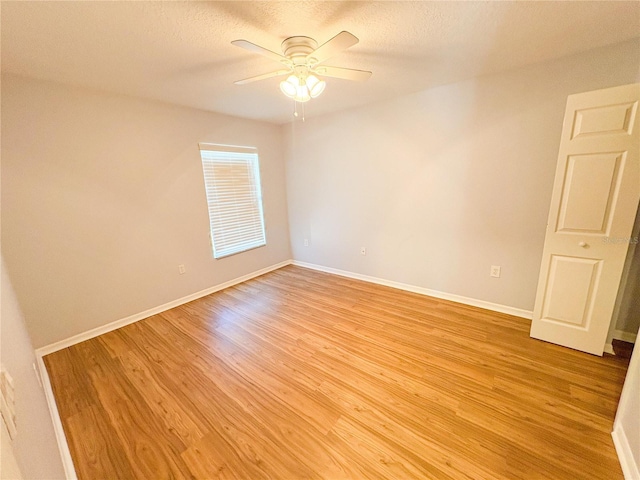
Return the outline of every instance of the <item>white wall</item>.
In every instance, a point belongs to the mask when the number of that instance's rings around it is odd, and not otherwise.
[[[34,344],[37,348],[224,282],[290,258],[283,150],[279,126],[144,100],[85,90],[13,76],[2,76],[2,250]],[[198,142],[257,146],[261,162],[267,246],[220,260],[213,260],[209,240],[209,226]],[[187,273],[178,275],[178,264],[185,264]]]
[[[13,444],[5,425],[3,421],[0,430],[0,479],[22,480],[23,477],[18,465],[13,449]]]
[[[636,347],[633,352],[623,389],[614,425],[613,437],[626,479],[633,480],[640,478],[640,353]]]
[[[29,480],[42,479],[48,480],[65,478],[64,472],[45,396],[33,369],[35,361],[34,350],[28,335],[21,310],[14,293],[4,260],[1,263],[0,358],[3,365],[14,380],[17,434],[12,445],[12,449],[24,478]],[[3,458],[0,479],[16,478],[9,475],[10,464]],[[3,433],[3,443],[7,439]],[[7,445],[3,445],[3,453]]]
[[[610,326],[607,344],[611,344],[612,338],[618,338],[627,341],[632,341],[640,328],[640,246],[636,243],[640,237],[640,207],[637,212],[630,243],[626,259],[620,286],[613,315],[616,324]]]
[[[640,249],[636,244],[633,249],[633,255],[631,259],[631,264],[629,270],[628,283],[625,288],[617,322],[616,329],[623,332],[633,333],[637,334],[640,327]]]
[[[283,126],[287,156],[287,181],[292,249],[294,259],[527,310],[533,307],[566,99],[569,94],[633,82],[637,76],[640,46],[637,40],[551,62],[427,90],[393,100]],[[502,276],[498,279],[489,277],[490,265],[502,266]],[[367,246],[367,256],[360,256],[360,246]],[[310,247],[304,247],[304,238],[310,239]]]

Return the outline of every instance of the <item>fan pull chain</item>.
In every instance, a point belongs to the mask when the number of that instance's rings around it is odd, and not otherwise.
[[[299,115],[297,107],[299,102],[298,102],[294,100],[294,111],[293,116],[297,118]],[[302,120],[304,123],[305,119],[305,106],[303,102],[300,102],[302,107]]]

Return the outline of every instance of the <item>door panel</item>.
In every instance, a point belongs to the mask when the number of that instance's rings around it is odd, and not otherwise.
[[[548,321],[583,329],[588,328],[592,313],[594,300],[600,275],[601,262],[593,259],[552,255],[549,275],[544,298],[542,312],[542,319]]]
[[[566,179],[561,200],[557,231],[568,232],[600,234],[605,235],[608,231],[611,207],[615,205],[615,200],[619,189],[620,177],[624,172],[624,152],[568,156]]]
[[[640,196],[640,163],[639,152],[640,138],[637,122],[640,83],[568,96],[552,197],[531,331],[533,337],[602,356]]]
[[[588,109],[577,110],[575,114],[572,139],[581,136],[614,133],[630,134],[632,129],[632,121],[635,117],[635,110],[637,107],[637,102],[625,103],[627,104],[602,106]]]

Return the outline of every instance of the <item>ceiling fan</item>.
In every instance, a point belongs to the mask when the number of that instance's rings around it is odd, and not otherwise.
[[[274,77],[289,75],[287,79],[280,83],[280,88],[285,95],[297,102],[306,102],[322,93],[327,83],[317,77],[331,77],[355,81],[366,81],[373,72],[346,68],[322,65],[325,61],[359,42],[358,38],[346,31],[342,31],[324,44],[318,47],[318,43],[314,39],[304,36],[295,36],[285,39],[282,43],[282,55],[245,40],[233,40],[231,44],[245,49],[251,52],[260,54],[281,63],[282,67],[278,70],[251,77],[234,82],[237,86]]]

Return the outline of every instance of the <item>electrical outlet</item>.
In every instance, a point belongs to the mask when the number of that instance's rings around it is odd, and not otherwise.
[[[360,251],[361,255],[366,255],[366,247],[361,247]]]
[[[309,239],[305,238],[304,241],[304,245],[305,247],[309,247]]]
[[[179,274],[183,275],[186,271],[185,266],[182,264],[181,264],[178,266]]]
[[[499,278],[501,273],[501,267],[499,266],[491,266],[490,272],[490,276],[492,277]]]

